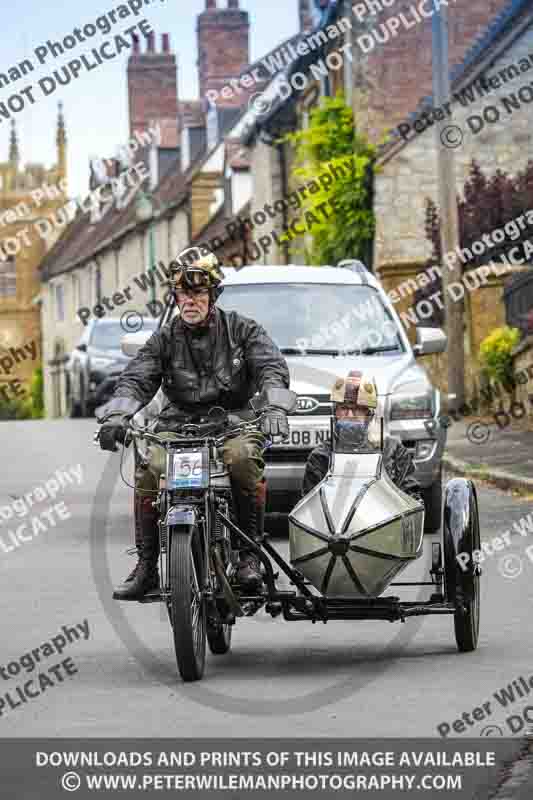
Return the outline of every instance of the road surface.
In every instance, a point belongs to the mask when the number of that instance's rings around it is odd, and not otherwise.
[[[405,624],[380,622],[289,623],[261,614],[236,625],[231,655],[209,658],[203,682],[183,685],[177,673],[166,612],[160,605],[120,604],[110,600],[110,586],[130,571],[133,561],[124,551],[132,544],[131,491],[118,480],[101,478],[106,468],[117,476],[118,455],[104,454],[91,444],[95,425],[91,419],[0,423],[3,463],[0,479],[0,510],[32,491],[32,505],[10,519],[0,519],[0,591],[2,614],[0,643],[1,736],[180,737],[259,736],[374,737],[439,736],[439,730],[461,737],[512,732],[529,701],[524,684],[533,673],[533,638],[530,633],[533,592],[533,564],[525,554],[533,536],[513,533],[510,545],[488,557],[483,566],[480,646],[474,654],[457,653],[451,617],[414,618]],[[489,542],[531,511],[531,502],[493,489],[479,488],[482,537]],[[426,537],[426,553],[401,579],[426,579],[431,537]],[[34,698],[22,700],[15,690],[46,670],[44,685],[30,683]],[[493,696],[517,681],[506,707]],[[49,483],[45,499],[35,490],[54,479],[59,490]],[[24,525],[17,545],[8,533]],[[109,516],[103,506],[106,494],[111,494]],[[275,544],[284,552],[288,542],[279,538]],[[124,474],[132,476],[128,462]]]

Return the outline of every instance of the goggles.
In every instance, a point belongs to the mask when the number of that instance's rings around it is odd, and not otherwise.
[[[366,407],[366,406],[353,405],[345,403],[335,403],[335,417],[347,417],[350,413],[358,418],[369,418],[374,417],[375,409]]]
[[[173,268],[171,272],[171,279],[175,289],[188,289],[194,291],[200,291],[212,288],[213,284],[211,277],[205,270],[191,267],[185,267],[180,265]]]

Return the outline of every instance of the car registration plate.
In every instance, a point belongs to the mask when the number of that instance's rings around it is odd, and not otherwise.
[[[314,426],[309,426],[290,424],[290,430],[289,441],[279,445],[284,448],[314,448],[321,443],[329,441],[330,437],[330,432],[329,428]]]

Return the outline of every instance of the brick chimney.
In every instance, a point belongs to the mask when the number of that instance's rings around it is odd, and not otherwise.
[[[133,54],[129,57],[127,70],[128,80],[129,116],[130,138],[136,132],[142,132],[147,130],[151,121],[160,122],[162,140],[160,146],[164,148],[174,148],[178,146],[178,123],[177,68],[176,57],[170,50],[170,41],[169,34],[162,34],[161,50],[158,49],[153,31],[146,40],[146,51],[142,52],[138,37],[134,43]]]
[[[248,66],[250,57],[249,34],[250,25],[248,12],[239,9],[239,0],[228,0],[227,8],[217,8],[217,0],[206,0],[205,9],[199,16],[197,24],[198,46],[198,62],[200,97],[204,99],[208,90],[222,90],[231,78],[238,77]],[[242,95],[228,99],[220,99],[216,105],[238,106],[243,103]]]
[[[305,32],[310,31],[313,27],[311,12],[310,6],[313,0],[299,0],[300,31]]]

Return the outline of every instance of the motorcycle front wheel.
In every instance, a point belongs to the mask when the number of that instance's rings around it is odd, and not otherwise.
[[[206,607],[202,595],[202,589],[205,583],[206,562],[201,534],[197,526],[177,526],[169,528],[170,548],[170,570],[171,610],[174,643],[177,663],[180,674],[185,682],[200,680],[204,674],[206,654]]]

